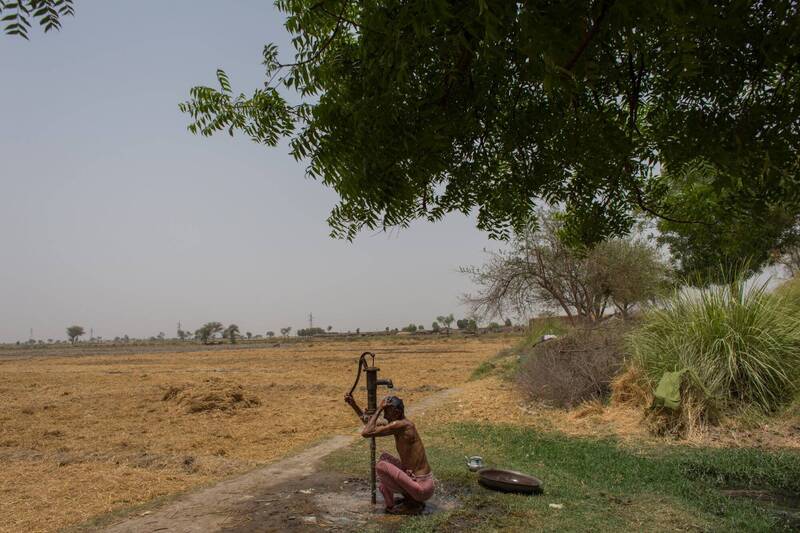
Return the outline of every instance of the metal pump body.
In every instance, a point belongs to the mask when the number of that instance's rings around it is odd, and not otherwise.
[[[375,354],[371,352],[364,352],[359,359],[359,364],[356,379],[350,391],[351,396],[358,384],[362,370],[366,374],[367,402],[367,407],[364,413],[367,418],[371,417],[377,411],[377,392],[379,386],[385,386],[390,389],[394,388],[391,379],[378,379],[379,368],[375,366]],[[376,459],[376,444],[375,439],[373,436],[370,440],[370,462],[371,484],[371,503],[376,504],[376,473],[375,469]],[[367,357],[371,358],[370,364],[367,363]]]

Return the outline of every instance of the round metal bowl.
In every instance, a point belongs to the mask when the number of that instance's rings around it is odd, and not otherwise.
[[[532,476],[522,473],[514,471],[490,468],[486,468],[478,471],[479,483],[484,487],[504,492],[512,492],[528,494],[538,494],[542,492],[542,484],[540,480]]]

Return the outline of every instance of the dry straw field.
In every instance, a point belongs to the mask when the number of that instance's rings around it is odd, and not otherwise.
[[[352,383],[357,357],[363,349],[376,351],[382,376],[394,379],[396,391],[411,403],[429,394],[464,383],[476,365],[514,342],[513,338],[476,338],[444,337],[295,343],[269,347],[173,352],[21,357],[0,357],[0,531],[54,531],[86,522],[96,516],[181,492],[245,471],[303,447],[327,435],[353,430],[357,421],[341,399]]]

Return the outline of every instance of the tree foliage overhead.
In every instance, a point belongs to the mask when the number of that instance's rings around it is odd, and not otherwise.
[[[74,15],[73,0],[0,0],[0,22],[2,23],[4,32],[8,35],[17,35],[27,40],[29,30],[34,22],[38,22],[44,32],[61,29],[61,21],[63,17]]]
[[[499,238],[524,229],[537,199],[566,206],[569,231],[586,244],[628,230],[634,210],[688,223],[663,202],[664,189],[655,179],[666,168],[677,170],[702,156],[716,170],[710,191],[716,195],[735,190],[737,202],[754,201],[797,208],[800,198],[797,149],[800,144],[800,23],[796,0],[690,2],[686,1],[589,0],[518,2],[499,0],[413,0],[403,1],[281,0],[275,3],[287,16],[285,27],[293,35],[294,60],[282,62],[274,44],[264,47],[265,86],[248,95],[234,93],[226,73],[218,71],[219,88],[195,87],[180,108],[191,116],[190,131],[204,135],[239,131],[271,147],[288,136],[293,157],[307,162],[308,175],[335,189],[341,199],[328,218],[334,236],[353,238],[361,229],[403,226],[416,218],[438,219],[448,212],[477,210],[478,226]]]

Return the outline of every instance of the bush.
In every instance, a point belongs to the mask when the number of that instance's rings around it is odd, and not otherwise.
[[[538,400],[550,405],[567,408],[574,407],[582,402],[607,398],[611,391],[611,381],[622,366],[624,358],[623,347],[625,333],[630,327],[618,320],[611,320],[593,328],[573,330],[565,336],[538,344],[525,355],[518,372],[517,381],[522,391],[532,400]]]
[[[728,285],[689,291],[678,291],[660,308],[652,308],[645,313],[641,328],[631,334],[629,344],[635,363],[642,369],[651,387],[655,387],[664,372],[686,370],[681,399],[683,410],[693,409],[692,418],[699,420],[729,409],[754,407],[765,412],[770,412],[792,398],[797,386],[800,361],[800,320],[785,296],[779,293],[769,295],[764,284],[747,285],[739,276]]]

